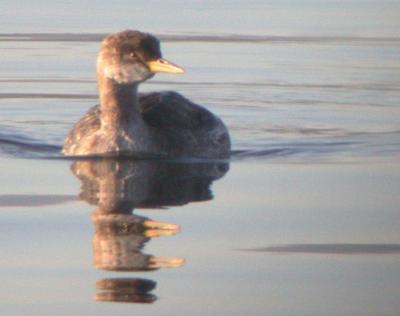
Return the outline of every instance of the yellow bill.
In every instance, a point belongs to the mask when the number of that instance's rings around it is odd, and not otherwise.
[[[150,71],[154,73],[161,72],[177,74],[181,74],[184,73],[184,69],[179,66],[172,63],[165,59],[161,58],[160,59],[154,60],[147,62],[147,64],[149,67]]]
[[[177,257],[155,257],[151,256],[148,260],[147,268],[170,268],[179,267],[183,265],[185,261],[183,258]]]

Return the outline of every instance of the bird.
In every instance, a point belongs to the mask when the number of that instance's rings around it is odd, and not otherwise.
[[[183,68],[163,58],[160,48],[160,42],[154,35],[132,30],[126,30],[121,32],[111,34],[105,37],[101,44],[96,66],[96,73],[100,104],[93,107],[74,125],[67,135],[62,150],[63,154],[67,156],[112,156],[139,155],[172,158],[199,158],[222,159],[229,158],[231,145],[228,129],[221,119],[204,107],[193,102],[177,92],[173,91],[152,92],[143,94],[138,93],[138,85],[160,72],[175,74],[185,73]]]

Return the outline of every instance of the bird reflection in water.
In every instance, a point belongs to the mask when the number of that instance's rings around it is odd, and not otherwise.
[[[97,207],[90,216],[95,228],[93,243],[94,266],[99,269],[114,271],[148,271],[171,267],[179,267],[184,263],[184,258],[174,257],[158,257],[143,253],[143,249],[146,243],[155,237],[175,235],[179,232],[179,226],[175,224],[154,221],[146,217],[137,215],[132,212],[136,208],[164,208],[170,206],[181,206],[193,201],[204,201],[212,199],[212,193],[210,187],[213,181],[222,177],[229,170],[229,165],[225,162],[202,162],[192,163],[157,161],[135,161],[127,159],[117,159],[106,158],[93,160],[79,160],[74,162],[71,167],[72,172],[81,180],[81,189],[80,198]],[[137,278],[114,278],[97,281],[96,287],[98,291],[95,297],[97,301],[143,303],[152,303],[158,298],[150,292],[157,286],[155,281]]]

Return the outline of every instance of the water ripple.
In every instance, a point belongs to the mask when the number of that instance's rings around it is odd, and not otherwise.
[[[221,42],[244,43],[248,42],[253,43],[314,43],[321,43],[340,42],[347,43],[349,42],[358,43],[382,42],[380,43],[391,42],[400,43],[400,37],[369,37],[347,36],[287,36],[265,35],[214,34],[216,35],[200,34],[154,34],[163,41],[170,42]],[[105,33],[0,33],[0,42],[49,42],[97,42],[102,40],[107,34]]]
[[[291,254],[295,253],[312,254],[330,254],[353,255],[386,254],[400,254],[400,244],[363,244],[345,243],[341,244],[337,243],[338,244],[288,244],[271,246],[263,248],[245,249],[249,251],[272,253],[276,253]]]
[[[10,155],[15,157],[22,158],[31,158],[47,156],[58,156],[61,150],[61,145],[50,144],[33,139],[26,136],[12,134],[0,133],[0,154]]]

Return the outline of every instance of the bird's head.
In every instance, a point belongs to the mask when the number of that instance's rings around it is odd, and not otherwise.
[[[97,70],[98,74],[105,77],[113,80],[119,84],[126,84],[137,83],[148,79],[158,72],[164,72],[177,74],[185,72],[182,68],[162,58],[159,40],[152,35],[136,31],[127,30],[122,32],[112,34],[108,36],[103,40],[97,60]]]

